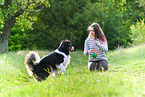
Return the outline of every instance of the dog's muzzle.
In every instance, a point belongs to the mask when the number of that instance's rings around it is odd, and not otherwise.
[[[70,48],[70,53],[74,53],[72,52],[74,49],[74,47],[72,45]]]

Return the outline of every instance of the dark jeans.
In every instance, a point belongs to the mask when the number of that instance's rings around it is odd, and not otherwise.
[[[108,62],[105,60],[99,60],[95,62],[89,62],[88,65],[89,70],[92,71],[98,70],[99,71],[103,69],[106,71],[107,69],[108,71]],[[103,67],[103,68],[102,69],[102,67]]]

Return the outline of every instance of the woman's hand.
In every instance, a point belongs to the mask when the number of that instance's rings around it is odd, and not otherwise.
[[[96,44],[99,42],[97,41],[93,42]]]
[[[88,54],[89,54],[94,50],[88,50]]]
[[[99,41],[95,41],[94,39],[94,44],[97,44],[98,42]]]

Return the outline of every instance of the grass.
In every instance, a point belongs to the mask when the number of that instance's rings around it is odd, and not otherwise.
[[[87,64],[88,60],[88,56],[84,56],[82,51],[74,51],[74,53],[70,55],[72,56],[71,61],[68,68],[67,69],[67,74],[64,75],[60,73],[60,76],[56,77],[50,76],[46,81],[40,82],[39,83],[35,82],[33,78],[29,76],[25,67],[24,60],[24,59],[26,55],[29,51],[10,52],[6,54],[0,54],[0,97],[145,97],[145,45],[140,45],[142,46],[128,48],[126,49],[120,49],[113,51],[111,51],[107,52],[107,56],[109,63],[109,71],[105,72],[90,72],[89,73]],[[51,52],[49,51],[42,51],[34,50],[39,53],[40,57],[42,57],[47,54]]]

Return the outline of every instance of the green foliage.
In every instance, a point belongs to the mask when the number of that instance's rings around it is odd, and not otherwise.
[[[102,3],[104,7],[100,13],[99,11],[99,14],[102,13],[102,15],[96,19],[99,20],[100,18],[100,21],[99,22],[102,27],[105,34],[107,38],[108,42],[109,49],[114,49],[121,46],[125,47],[132,43],[132,42],[129,36],[130,34],[129,29],[130,31],[130,24],[132,24],[136,23],[137,19],[143,17],[143,14],[141,17],[141,15],[143,11],[139,7],[138,9],[138,4],[134,1],[119,2],[115,1],[109,2],[111,1],[107,1],[104,3]],[[140,9],[140,13],[139,11]]]
[[[142,6],[140,8],[138,3],[134,0],[129,0],[125,1],[119,0],[97,0],[99,1],[91,0],[59,0],[54,0],[56,1],[51,1],[50,4],[46,4],[44,9],[41,11],[37,13],[29,13],[31,14],[26,13],[22,16],[20,16],[17,20],[17,25],[19,26],[18,33],[20,35],[21,31],[27,35],[27,37],[25,41],[25,44],[21,43],[19,44],[22,45],[22,49],[26,49],[27,48],[31,49],[35,48],[42,49],[56,49],[61,41],[62,40],[67,39],[71,40],[76,49],[83,49],[84,47],[84,42],[88,35],[87,31],[87,27],[93,22],[95,22],[99,23],[105,34],[108,41],[109,50],[110,49],[114,49],[121,46],[122,47],[126,47],[130,44],[132,43],[132,39],[130,38],[131,32],[129,31],[130,29],[130,25],[132,25],[136,23],[137,19],[143,18],[144,16],[144,10]],[[40,6],[33,8],[36,9],[41,8],[41,4]]]
[[[4,33],[2,31],[2,30],[4,26],[4,20],[3,22],[4,18],[5,17],[3,17],[1,9],[0,10],[0,34]]]
[[[30,30],[34,29],[32,27],[33,21],[37,20],[36,19],[36,17],[33,17],[33,18],[28,15],[28,13],[24,13],[24,15],[22,15],[17,18],[16,19],[16,23],[14,27],[12,28],[11,32],[12,34],[9,39],[9,51],[17,51],[21,50],[25,48],[27,48],[27,43],[26,39],[27,41],[27,36],[28,36],[26,32],[26,31],[32,29]],[[24,16],[25,15],[27,16]]]
[[[45,81],[38,83],[32,78],[34,77],[29,77],[29,76],[25,67],[24,60],[24,59],[26,55],[29,51],[8,52],[7,54],[0,54],[0,63],[1,61],[0,70],[1,71],[0,78],[0,96],[3,97],[41,97],[39,96],[46,97],[97,97],[131,97],[135,96],[136,97],[144,97],[145,95],[144,91],[145,89],[145,76],[145,60],[145,45],[141,45],[137,47],[133,47],[125,49],[121,49],[113,51],[107,53],[107,57],[109,62],[109,71],[105,72],[89,72],[87,64],[88,62],[88,56],[84,56],[82,52],[84,51],[76,51],[75,50],[73,54],[71,54],[71,58],[69,66],[67,69],[67,73],[64,75],[60,72],[59,71],[59,76],[55,77],[51,76]],[[44,51],[36,50],[40,56],[41,58],[46,55],[50,53],[50,51]]]
[[[20,33],[18,32],[23,31],[25,33],[26,30],[30,30],[31,29],[32,30],[33,29],[32,26],[33,22],[37,19],[36,18],[35,16],[31,17],[32,16],[27,13],[23,13],[25,14],[21,15],[17,18],[16,19],[16,23],[13,29],[12,30],[14,29],[19,31],[16,32]],[[12,34],[15,33],[14,31]]]
[[[9,38],[11,34],[11,31],[14,26],[16,22],[16,19],[21,15],[23,15],[24,18],[25,16],[26,15],[22,13],[33,12],[37,12],[43,9],[44,6],[41,5],[44,5],[49,7],[50,3],[49,5],[49,0],[33,0],[35,1],[31,0],[1,0],[0,3],[0,18],[2,15],[3,19],[0,19],[0,24],[2,23],[1,20],[3,21],[4,25],[3,27],[3,24],[0,28],[0,30],[3,30],[1,31],[0,32],[0,41],[1,39],[0,44],[0,52],[7,52],[8,50],[8,44]],[[15,48],[13,47],[19,48],[23,47],[20,45],[22,44],[17,44],[19,45],[12,46],[11,45],[10,50]],[[38,10],[34,8],[38,8],[40,10]],[[24,25],[24,23],[21,24],[23,24],[22,26]],[[27,14],[26,17],[28,16]],[[30,28],[32,27],[27,27]],[[25,22],[25,26],[26,24]]]
[[[64,0],[58,1],[60,0],[55,0],[55,2],[50,2],[51,6],[46,8],[37,14],[35,15],[38,17],[36,22],[33,25],[33,30],[26,33],[32,38],[28,38],[28,41],[32,41],[31,42],[28,46],[28,47],[32,48],[32,45],[37,48],[42,49],[55,49],[59,44],[61,40],[66,39],[70,39],[77,50],[78,49],[83,49],[84,43],[85,40],[88,35],[87,31],[87,27],[93,22],[95,22],[99,23],[104,32],[106,36],[108,41],[109,49],[114,49],[121,46],[127,47],[132,41],[129,36],[130,34],[129,29],[130,31],[130,24],[135,24],[136,20],[143,17],[143,9],[138,7],[138,4],[134,1],[113,1],[107,0],[107,1],[79,0],[81,1]]]
[[[144,6],[145,9],[145,1],[143,0],[139,0],[137,1],[139,4],[139,6]]]
[[[26,47],[26,42],[27,34],[25,33],[24,32],[25,27],[27,28],[27,26],[23,26],[22,28],[20,23],[19,25],[19,21],[18,24],[14,25],[16,26],[12,28],[14,29],[11,30],[12,34],[9,39],[9,51],[17,51],[21,50]]]
[[[24,45],[23,45],[25,42],[25,40],[27,36],[25,33],[19,34],[17,32],[17,34],[10,36],[9,43],[10,47],[9,45],[9,51],[17,51],[21,50]]]
[[[143,43],[145,43],[145,23],[144,18],[143,20],[137,21],[138,22],[134,25],[133,25],[130,27],[131,31],[131,35],[130,36],[133,41],[133,44],[139,45]]]
[[[73,0],[57,1],[57,0],[54,2],[52,2],[50,7],[46,8],[39,13],[38,13],[37,17],[38,16],[37,20],[34,24],[33,26],[33,30],[28,33],[29,37],[30,36],[32,37],[27,39],[32,42],[32,46],[33,44],[35,48],[36,47],[40,49],[42,48],[45,49],[54,49],[58,47],[61,40],[68,39],[72,41],[74,46],[77,48],[83,48],[84,41],[79,41],[81,40],[85,40],[86,37],[82,37],[85,35],[87,35],[87,34],[86,30],[88,25],[83,15],[84,15],[84,7],[86,6],[87,2],[87,0],[72,1]],[[30,43],[29,48],[31,45]]]
[[[101,8],[97,9],[97,8],[95,9],[99,12],[96,14],[96,18],[95,21],[99,23],[101,26],[105,34],[108,41],[109,50],[110,49],[114,49],[118,47],[119,46],[126,45],[130,42],[128,37],[129,35],[129,31],[128,33],[129,28],[126,21],[123,21],[124,16],[124,12],[122,11],[123,7],[124,4],[120,3],[109,2],[105,2],[104,4],[103,2],[101,6],[99,3],[95,5],[98,7],[98,6]],[[105,7],[102,7],[103,6]]]

